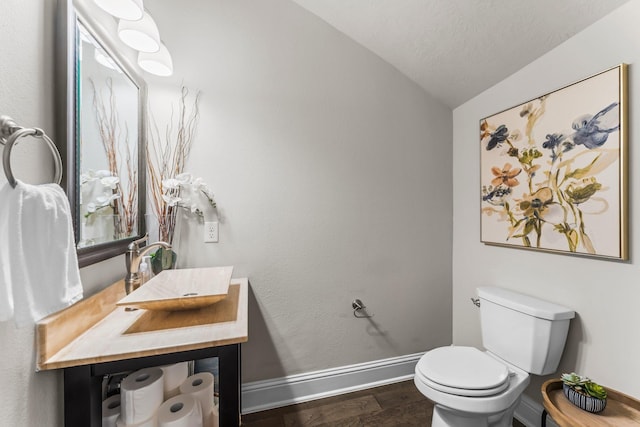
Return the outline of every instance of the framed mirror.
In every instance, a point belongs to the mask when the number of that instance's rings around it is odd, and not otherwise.
[[[101,17],[85,11],[82,1],[58,0],[58,16],[56,64],[58,132],[56,140],[63,159],[65,173],[62,184],[68,195],[72,211],[78,258],[81,267],[124,253],[129,243],[144,234],[145,204],[146,85],[136,68],[127,57],[126,48],[116,39],[115,20],[110,16]]]

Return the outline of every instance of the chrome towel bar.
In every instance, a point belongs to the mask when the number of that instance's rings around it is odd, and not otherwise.
[[[62,160],[60,154],[52,140],[46,135],[42,129],[38,128],[25,128],[18,126],[14,120],[8,116],[2,115],[0,118],[0,143],[5,145],[3,153],[3,168],[8,181],[11,186],[15,188],[17,184],[16,180],[11,169],[10,160],[11,150],[20,138],[28,136],[32,136],[44,140],[54,157],[55,174],[54,179],[55,183],[60,184],[62,180]]]

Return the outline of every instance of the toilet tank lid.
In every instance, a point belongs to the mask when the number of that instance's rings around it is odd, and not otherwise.
[[[479,299],[483,299],[508,308],[536,317],[549,320],[556,320],[571,319],[575,317],[574,310],[531,296],[505,289],[496,287],[479,287],[477,290]]]

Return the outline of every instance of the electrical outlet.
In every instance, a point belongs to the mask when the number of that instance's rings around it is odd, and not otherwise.
[[[204,222],[204,243],[217,243],[219,239],[219,223],[216,221],[209,222]]]

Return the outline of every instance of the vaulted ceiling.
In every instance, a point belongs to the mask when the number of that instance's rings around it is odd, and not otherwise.
[[[417,83],[429,93],[453,109],[497,83],[590,25],[628,0],[360,0],[292,0],[378,55]]]

